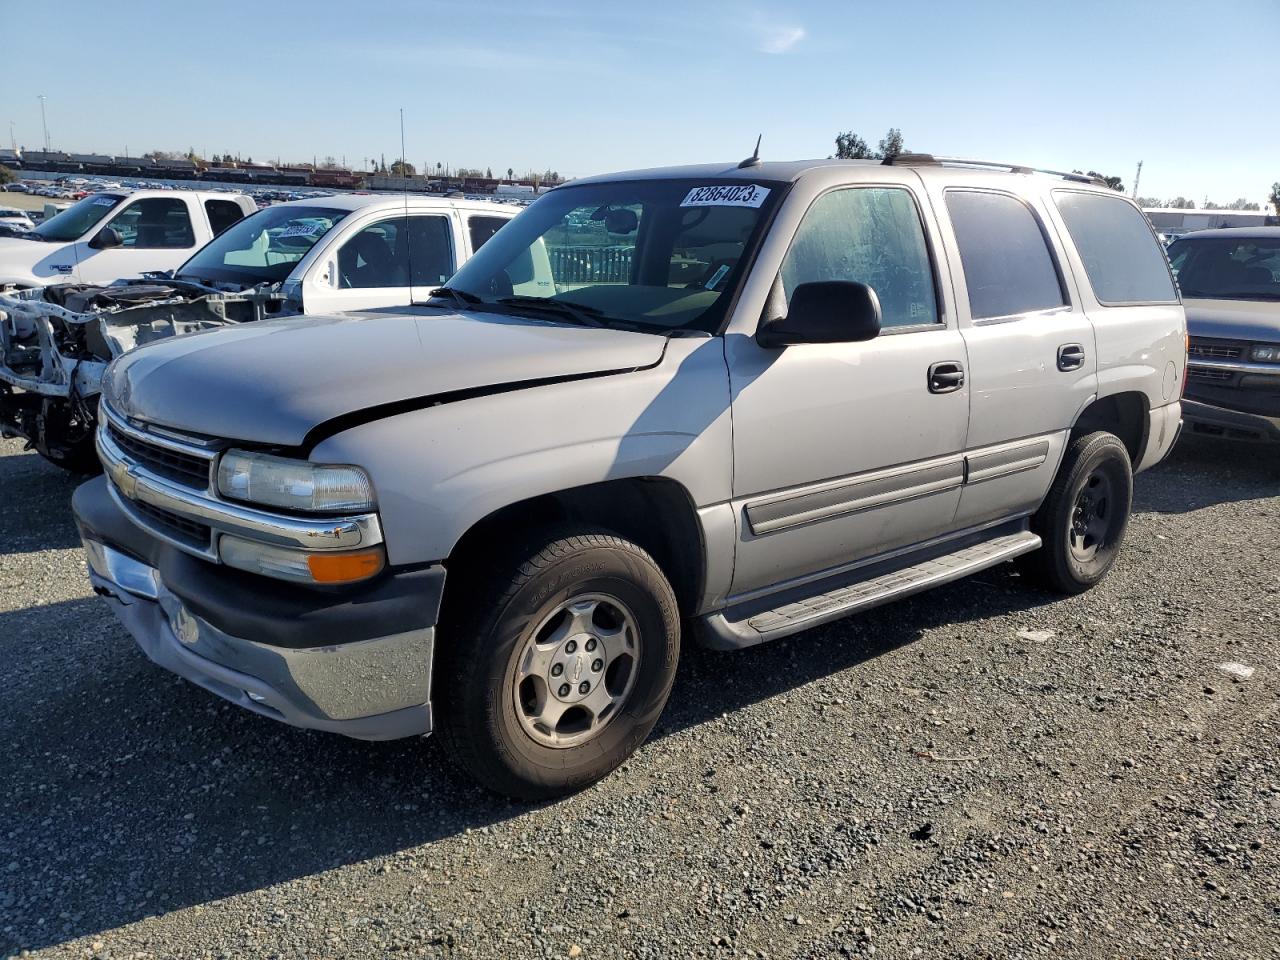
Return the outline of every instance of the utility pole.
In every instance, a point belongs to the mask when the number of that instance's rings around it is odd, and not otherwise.
[[[1132,195],[1135,200],[1138,195],[1138,190],[1143,163],[1140,159],[1137,164],[1137,169],[1135,174],[1133,191]]]
[[[46,115],[46,95],[38,95],[41,107],[42,125],[44,144],[44,150],[46,154],[50,151],[50,145]]]
[[[13,120],[9,121],[10,133],[11,147],[16,153],[17,147],[16,140],[14,131],[15,125]]]

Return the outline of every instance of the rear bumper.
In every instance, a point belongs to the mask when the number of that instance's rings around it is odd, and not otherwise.
[[[1180,434],[1182,427],[1183,406],[1179,402],[1175,402],[1151,409],[1148,413],[1145,448],[1135,467],[1135,473],[1151,468],[1165,459],[1173,448]]]
[[[1239,411],[1199,401],[1184,398],[1182,405],[1189,432],[1194,435],[1247,441],[1280,443],[1280,417]]]
[[[102,477],[79,487],[72,503],[88,559],[90,582],[153,662],[248,710],[299,727],[322,730],[366,740],[384,740],[430,733],[432,726],[430,692],[436,615],[444,573],[438,567],[382,577],[359,593],[336,596],[313,591],[290,593],[286,585],[237,575],[147,538],[130,525],[117,526],[118,508],[107,494]]]

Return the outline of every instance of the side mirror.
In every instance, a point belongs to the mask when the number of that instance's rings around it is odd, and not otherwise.
[[[95,236],[90,240],[88,245],[94,249],[107,249],[122,246],[124,242],[123,236],[117,229],[110,227],[105,227]]]
[[[858,342],[870,340],[879,334],[882,320],[880,304],[874,289],[865,284],[851,281],[822,281],[801,284],[794,290],[786,315],[765,321],[757,334],[757,341],[764,347],[782,347],[794,344]]]

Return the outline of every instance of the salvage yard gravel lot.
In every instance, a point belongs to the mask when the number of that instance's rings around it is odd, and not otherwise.
[[[719,654],[686,646],[671,703],[649,743],[616,774],[572,799],[531,807],[490,796],[451,768],[435,740],[367,744],[288,728],[243,712],[150,665],[89,589],[68,505],[75,481],[9,441],[0,443],[0,775],[0,954],[132,957],[843,957],[1280,957],[1280,452],[1184,442],[1168,463],[1139,478],[1127,544],[1112,575],[1092,593],[1066,600],[1024,587],[1011,566],[747,653]]]

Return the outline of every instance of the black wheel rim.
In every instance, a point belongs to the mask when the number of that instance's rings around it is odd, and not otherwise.
[[[1112,542],[1115,526],[1122,514],[1116,501],[1116,488],[1109,472],[1100,466],[1088,474],[1077,495],[1069,521],[1068,537],[1072,558],[1084,564],[1095,559],[1100,550],[1105,550]]]

